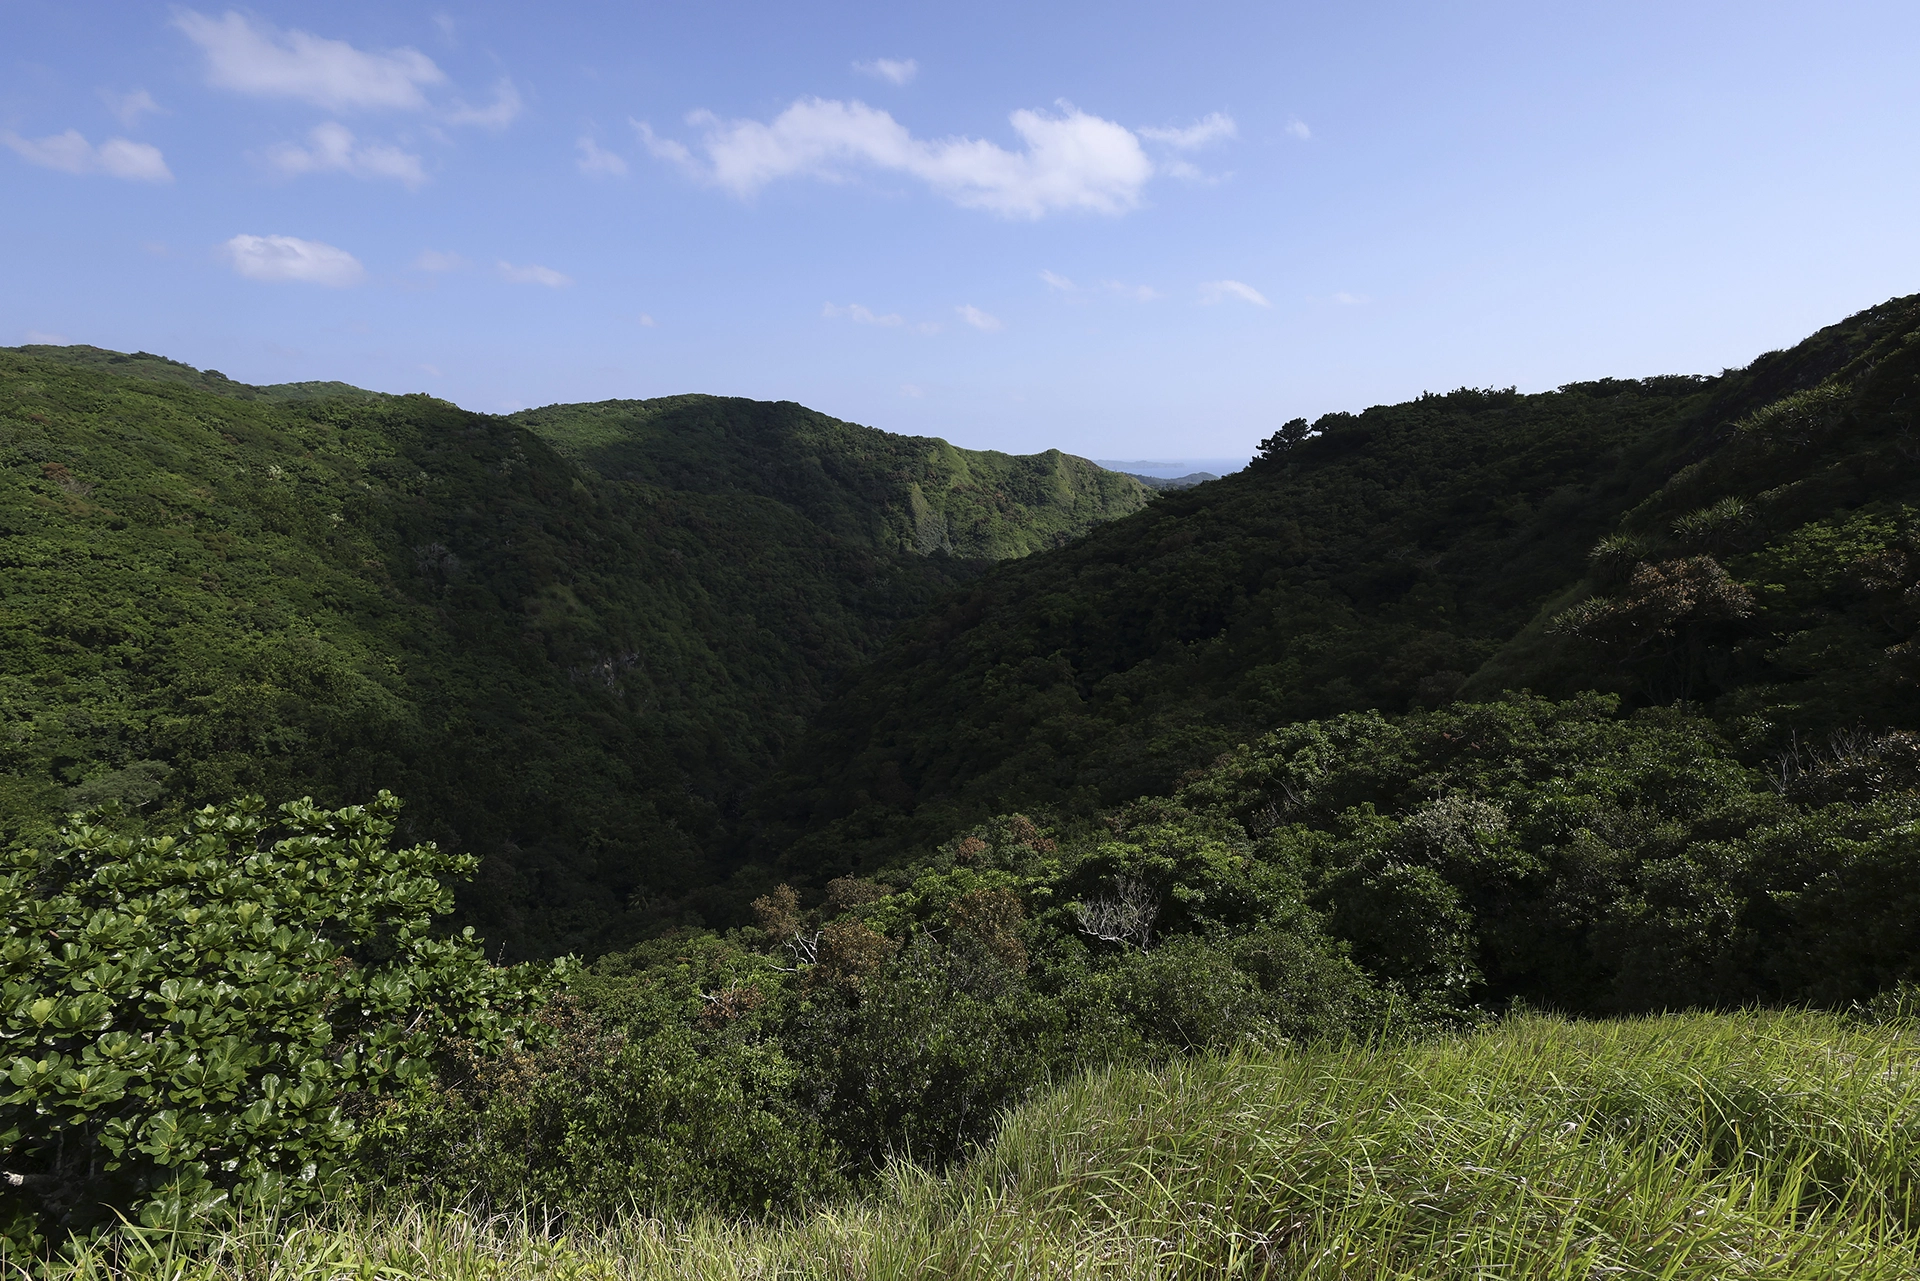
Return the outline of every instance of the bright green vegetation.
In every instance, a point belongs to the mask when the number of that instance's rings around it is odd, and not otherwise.
[[[462,901],[468,920],[515,952],[597,949],[702,908],[690,895],[721,878],[747,791],[791,744],[834,680],[873,651],[894,625],[997,556],[1059,541],[1146,501],[1138,484],[1055,454],[1013,460],[837,423],[796,407],[707,398],[538,411],[516,421],[470,413],[422,396],[335,395],[333,384],[254,389],[159,358],[71,347],[0,353],[0,832],[43,839],[66,812],[116,798],[164,831],[197,805],[247,792],[344,804],[388,786],[408,799],[405,834],[482,857],[482,873]],[[630,435],[660,457],[655,471],[636,473]]]
[[[794,872],[871,863],[909,842],[935,842],[991,813],[1042,807],[1078,814],[1169,789],[1182,774],[1282,723],[1367,708],[1393,712],[1523,688],[1562,697],[1597,686],[1646,706],[1684,698],[1704,704],[1751,763],[1797,748],[1828,752],[1831,731],[1906,729],[1920,711],[1913,663],[1920,548],[1910,527],[1920,504],[1920,298],[1892,301],[1720,377],[1605,380],[1538,395],[1468,390],[1287,425],[1246,472],[1159,497],[1147,511],[1103,526],[1069,549],[1000,567],[910,625],[821,716],[761,805]]]
[[[973,454],[826,420],[799,407],[688,397],[476,416],[422,397],[339,397],[234,386],[154,357],[1,355],[0,808],[32,849],[138,851],[200,797],[300,789],[347,800],[390,786],[416,802],[394,835],[484,855],[464,910],[490,940],[594,954],[542,1001],[505,986],[485,1035],[441,1031],[365,1082],[319,1051],[311,1104],[341,1110],[218,1167],[234,1193],[310,1159],[376,1208],[210,1227],[204,1253],[152,1255],[216,1277],[281,1239],[286,1268],[631,1275],[1907,1276],[1916,1274],[1912,1001],[1920,971],[1920,299],[1899,299],[1722,376],[1583,383],[1540,396],[1473,390],[1279,427],[1246,472],[1159,496],[1069,457]],[[82,1017],[125,957],[81,951],[81,880],[19,873],[20,911],[68,916],[20,935],[0,1017],[81,1066],[14,1056],[12,1086],[90,1098],[92,1061],[130,1050]],[[337,939],[342,965],[221,1051],[227,1064],[265,1064],[393,952]],[[7,1138],[31,1174],[55,1167],[85,1108]],[[132,969],[126,998],[158,1040],[194,1032]],[[209,905],[225,929],[274,892],[265,873]],[[52,835],[58,810],[112,799],[131,808]],[[149,1171],[114,1203],[134,1206],[173,1176]],[[159,1125],[153,1101],[123,1104],[122,1128]],[[408,938],[430,938],[424,882]]]
[[[1053,450],[1026,456],[959,449],[937,439],[898,436],[836,420],[788,402],[764,403],[703,396],[679,396],[646,401],[617,401],[527,410],[512,417],[567,457],[602,476],[679,492],[750,494],[780,502],[835,536],[874,548],[992,560],[1015,558],[1070,542],[1097,523],[1139,509],[1146,499],[1139,481]]]
[[[1078,1077],[1011,1115],[982,1153],[943,1177],[895,1166],[872,1194],[757,1226],[697,1214],[677,1221],[624,1216],[599,1229],[416,1208],[264,1219],[199,1240],[153,1234],[93,1248],[49,1277],[214,1281],[371,1275],[399,1278],[840,1278],[1022,1277],[1577,1278],[1908,1278],[1920,1271],[1912,1144],[1920,1119],[1920,1041],[1904,1021],[1883,1027],[1806,1014],[1746,1014],[1583,1024],[1521,1017],[1465,1039],[1188,1059],[1156,1070],[1124,1069]]]
[[[396,850],[389,845],[399,802],[384,792],[372,806],[325,811],[299,801],[268,818],[257,799],[197,813],[183,836],[127,837],[104,825],[76,825],[49,851],[14,847],[0,864],[0,1038],[10,1069],[0,1081],[0,1151],[9,1193],[0,1221],[0,1249],[95,1229],[128,1214],[149,1226],[177,1226],[228,1202],[292,1206],[336,1188],[357,1134],[340,1110],[344,1099],[370,1100],[428,1074],[435,1051],[456,1036],[479,1052],[504,1046],[540,996],[541,974],[491,966],[470,930],[454,940],[434,936],[431,923],[453,906],[440,878],[471,876],[476,860],[423,846]]]
[[[1266,1051],[1400,1029],[1443,1035],[1521,1003],[1596,1016],[1757,1003],[1848,1008],[1920,980],[1920,799],[1900,741],[1871,768],[1818,772],[1782,791],[1740,761],[1706,716],[1666,707],[1619,715],[1614,695],[1561,702],[1521,696],[1391,718],[1364,712],[1282,728],[1230,754],[1167,797],[1139,800],[1082,829],[1007,815],[861,876],[837,876],[814,902],[783,886],[754,903],[759,926],[724,934],[689,930],[598,959],[547,1018],[553,1034],[540,1048],[485,1061],[469,1055],[372,1113],[361,1157],[388,1187],[426,1198],[538,1203],[600,1218],[626,1206],[753,1213],[868,1184],[894,1159],[942,1168],[990,1139],[1005,1109],[1090,1066],[1164,1064],[1196,1052]]]

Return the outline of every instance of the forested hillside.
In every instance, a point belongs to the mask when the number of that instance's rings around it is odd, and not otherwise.
[[[116,800],[147,825],[172,826],[184,808],[249,791],[339,804],[389,786],[408,800],[404,830],[485,857],[463,909],[491,937],[523,950],[593,950],[714,878],[743,794],[793,740],[834,678],[872,652],[891,628],[998,557],[1057,542],[1147,501],[1135,482],[1054,453],[1018,460],[838,423],[797,407],[698,397],[489,417],[421,396],[384,396],[330,383],[253,388],[158,357],[76,347],[0,351],[0,819],[8,836],[42,836],[69,810]]]
[[[1916,709],[1911,672],[1920,561],[1909,504],[1919,503],[1920,300],[1895,300],[1725,374],[1586,382],[1543,394],[1466,390],[1285,426],[1247,471],[1162,498],[1063,551],[1000,567],[911,625],[822,716],[761,803],[763,849],[810,876],[872,865],[903,845],[936,841],[991,813],[1040,806],[1071,815],[1167,789],[1186,772],[1282,723],[1367,708],[1396,712],[1528,687],[1562,696],[1594,687],[1622,692],[1633,706],[1683,698],[1706,704],[1751,760],[1792,748],[1825,750],[1830,731],[1909,725]]]
[[[881,549],[1000,561],[1063,545],[1093,525],[1144,506],[1143,486],[1135,479],[1053,450],[1027,456],[959,449],[942,440],[899,436],[833,419],[789,402],[769,403],[693,395],[649,400],[553,406],[512,416],[570,459],[604,477],[684,492],[749,494],[780,501],[836,537]]]
[[[637,1210],[699,1225],[784,1215],[806,1239],[912,1184],[910,1198],[886,1232],[1002,1222],[1029,1259],[1035,1207],[1074,1205],[1057,1258],[1108,1248],[1116,1215],[1140,1222],[1139,1257],[1293,1263],[1391,1255],[1417,1271],[1521,1257],[1718,1278],[1766,1253],[1769,1275],[1910,1275],[1912,1152],[1861,1147],[1862,1119],[1912,1111],[1898,1072],[1833,1073],[1836,1044],[1877,1063],[1910,1054],[1920,1002],[1920,477],[1920,299],[1897,300],[1723,375],[1580,384],[1539,396],[1473,390],[1278,427],[1252,467],[1070,536],[1144,493],[1059,456],[973,456],[772,406],[694,397],[483,416],[432,400],[240,388],[152,357],[4,355],[4,814],[16,840],[0,848],[0,1037],[17,1047],[0,1107],[8,1179],[32,1195],[0,1203],[0,1242],[33,1251],[128,1213],[157,1228],[238,1206],[338,1208],[350,1182],[442,1233],[450,1204],[601,1227]],[[1831,1012],[1577,1027],[1516,1014],[1544,1008],[1589,1019],[1759,1005]],[[496,944],[599,954],[502,970]],[[356,808],[193,800],[308,790]],[[451,886],[478,868],[465,911],[485,933],[448,935]],[[47,831],[60,810],[109,801],[131,806]],[[1485,1207],[1544,1188],[1546,1200],[1511,1222]],[[1434,1193],[1433,1157],[1478,1181]],[[965,555],[1064,543],[1000,565]],[[1391,1121],[1323,1142],[1351,1115]],[[1311,1136],[1284,1173],[1281,1133]]]

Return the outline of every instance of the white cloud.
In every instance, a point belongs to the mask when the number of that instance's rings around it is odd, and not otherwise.
[[[893,313],[878,315],[862,305],[856,303],[841,307],[830,302],[823,305],[822,317],[829,319],[846,318],[856,323],[874,325],[885,327],[900,327],[905,324],[904,317]]]
[[[446,123],[456,125],[472,125],[494,129],[503,128],[519,115],[524,104],[520,94],[510,79],[504,78],[496,84],[494,101],[489,106],[474,108],[459,100],[441,116]]]
[[[442,377],[442,371],[437,367],[431,364],[423,364],[418,367],[430,376],[436,378]]]
[[[904,86],[915,78],[919,69],[917,61],[910,58],[901,60],[881,58],[866,62],[856,62],[852,65],[856,71],[891,83],[896,86]]]
[[[120,138],[109,139],[95,148],[77,130],[69,129],[63,133],[36,140],[25,139],[9,131],[0,133],[0,141],[31,163],[73,174],[102,174],[134,181],[169,182],[173,177],[157,147]]]
[[[119,94],[107,89],[100,89],[100,96],[112,114],[127,128],[133,128],[142,114],[158,113],[162,111],[149,92],[144,89],[136,89],[125,94]]]
[[[628,172],[628,164],[624,158],[602,148],[590,138],[582,136],[576,144],[580,154],[577,164],[581,172],[590,175],[623,176]]]
[[[551,288],[564,288],[574,283],[572,278],[550,268],[532,264],[516,266],[503,260],[497,264],[497,269],[502,278],[512,283],[535,284]]]
[[[417,188],[427,181],[420,157],[386,144],[359,144],[350,130],[336,122],[328,122],[310,130],[308,149],[283,142],[267,152],[268,162],[284,173],[292,175],[319,172],[340,172],[363,178],[386,178],[396,180],[410,188]]]
[[[860,166],[908,174],[963,207],[980,208],[1008,217],[1037,218],[1062,209],[1118,214],[1135,207],[1154,168],[1134,134],[1123,126],[1063,104],[1059,116],[1019,109],[1009,119],[1026,146],[1016,153],[989,141],[961,138],[918,140],[886,112],[859,103],[811,98],[799,100],[769,123],[747,120],[725,122],[706,112],[692,113],[688,123],[705,127],[703,164],[681,143],[658,138],[645,123],[634,122],[653,155],[683,165],[704,180],[746,198],[777,179],[804,176],[836,181]]]
[[[379,52],[364,52],[343,41],[322,38],[303,31],[280,31],[265,23],[257,24],[232,9],[216,20],[190,9],[177,12],[173,23],[206,54],[209,84],[259,96],[290,97],[332,110],[357,108],[422,110],[428,105],[421,88],[446,83],[445,75],[430,58],[410,48]]]
[[[1269,301],[1258,291],[1248,284],[1232,279],[1204,283],[1200,286],[1203,303],[1213,304],[1228,298],[1235,298],[1263,308],[1270,307]]]
[[[1307,125],[1296,117],[1289,119],[1284,131],[1294,138],[1304,141],[1310,140],[1312,136],[1311,131]]]
[[[471,265],[466,259],[456,253],[426,249],[421,252],[412,265],[417,269],[432,272],[443,272],[461,270]]]
[[[24,335],[26,345],[38,345],[61,346],[72,345],[72,340],[65,335],[30,329]]]
[[[650,314],[642,313],[638,319],[638,323],[643,327],[656,327],[657,322]]]
[[[1160,291],[1148,285],[1131,285],[1119,280],[1108,279],[1100,282],[1096,288],[1107,293],[1139,302],[1153,301],[1163,297]],[[1074,281],[1049,270],[1039,272],[1039,278],[1052,290],[1071,295],[1084,295],[1088,291]]]
[[[961,305],[955,309],[957,313],[968,325],[983,331],[995,331],[1004,327],[1001,320],[971,305]]]
[[[1183,150],[1194,149],[1237,136],[1237,126],[1231,116],[1215,111],[1189,127],[1149,127],[1138,130],[1141,137]]]
[[[692,168],[698,168],[688,148],[677,141],[659,137],[647,122],[631,118],[629,122],[639,135],[646,148],[655,158]]]
[[[450,15],[444,12],[433,15],[431,19],[440,32],[442,39],[450,43],[456,39],[456,20]]]
[[[234,269],[241,275],[254,280],[273,283],[294,282],[343,287],[357,283],[364,273],[360,262],[345,250],[327,244],[281,235],[262,236],[241,234],[227,241],[223,248]]]
[[[1341,291],[1332,295],[1332,301],[1343,306],[1354,306],[1363,305],[1371,300],[1368,296]]]
[[[923,398],[925,393],[920,386],[910,383],[901,385],[901,393],[905,396],[911,398]]]

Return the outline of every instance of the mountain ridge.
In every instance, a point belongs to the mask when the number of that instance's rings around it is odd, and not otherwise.
[[[71,807],[119,800],[138,823],[175,823],[182,809],[245,790],[345,804],[388,786],[409,799],[405,831],[484,856],[480,880],[462,901],[469,919],[519,952],[602,948],[714,880],[746,789],[797,736],[814,706],[893,626],[991,562],[905,542],[897,510],[860,520],[861,504],[911,503],[911,492],[868,462],[821,448],[845,478],[827,522],[750,485],[673,488],[672,477],[616,478],[576,464],[523,424],[423,396],[268,394],[164,358],[67,349],[0,352],[0,637],[0,823],[11,837],[43,833]],[[1036,544],[1070,539],[1091,520],[1145,503],[1143,489],[1098,473],[1063,506],[1046,506],[1046,488],[991,511],[1005,547],[1028,521]],[[714,401],[709,414],[758,416],[763,437],[805,411]],[[827,435],[884,444],[892,438],[844,424]]]
[[[1745,589],[1796,601],[1845,631],[1848,671],[1885,668],[1880,651],[1909,637],[1868,621],[1863,591],[1831,564],[1786,583],[1780,550],[1763,566],[1766,539],[1788,537],[1823,504],[1885,517],[1870,534],[1846,524],[1862,555],[1888,555],[1886,595],[1920,572],[1899,512],[1920,494],[1909,482],[1920,298],[1896,298],[1723,375],[1593,380],[1538,394],[1469,389],[1287,425],[1246,471],[1172,494],[1057,553],[999,567],[903,630],[820,715],[760,804],[767,844],[790,871],[825,877],[872,864],[903,843],[935,842],[995,812],[1035,808],[1068,816],[1169,790],[1184,773],[1278,725],[1371,708],[1394,712],[1528,687],[1562,696],[1597,686],[1638,700],[1713,699],[1751,752],[1777,750],[1795,734],[1824,735],[1852,718],[1843,688],[1896,721],[1913,709],[1900,679],[1833,676],[1819,710],[1760,693],[1772,641],[1750,627],[1688,622],[1722,575],[1767,571]],[[1655,650],[1701,648],[1695,685],[1648,686],[1636,663],[1599,652],[1614,642],[1555,618],[1638,575],[1648,580],[1600,611],[1622,636],[1640,621],[1681,634]],[[1850,380],[1810,438],[1775,447],[1739,426],[1836,380]],[[1714,488],[1715,459],[1734,459],[1755,479],[1738,494]],[[1718,534],[1706,509],[1721,500],[1743,504]],[[1619,567],[1596,562],[1596,546],[1617,535]],[[1794,660],[1805,677],[1823,669],[1811,650]],[[1672,532],[1683,521],[1705,522],[1697,535]],[[1657,569],[1694,556],[1693,570]]]

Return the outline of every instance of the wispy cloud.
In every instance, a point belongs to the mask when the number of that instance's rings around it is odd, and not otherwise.
[[[635,129],[649,153],[656,158],[696,170],[698,166],[689,149],[683,144],[675,140],[659,137],[647,122],[630,118],[629,123]]]
[[[1192,125],[1184,127],[1143,127],[1137,131],[1144,138],[1183,150],[1192,150],[1237,136],[1237,125],[1231,117],[1221,112],[1214,112]]]
[[[657,322],[650,314],[642,313],[638,319],[638,323],[643,327],[651,328],[657,326]]]
[[[1203,283],[1200,287],[1202,303],[1213,304],[1230,298],[1240,300],[1264,308],[1272,306],[1267,298],[1254,288],[1243,282],[1232,280],[1222,280]]]
[[[361,178],[393,179],[414,190],[428,181],[420,157],[386,144],[365,144],[358,142],[351,130],[336,122],[329,122],[311,129],[307,148],[288,143],[279,144],[267,152],[268,163],[281,172],[290,175],[327,172],[338,172]]]
[[[891,328],[904,326],[906,322],[901,315],[893,313],[881,315],[873,312],[865,306],[856,303],[840,306],[830,302],[823,305],[821,316],[827,319],[845,318],[857,323]]]
[[[158,147],[121,138],[110,139],[95,147],[77,130],[69,129],[63,133],[36,140],[27,139],[8,131],[0,132],[0,141],[30,163],[74,174],[102,174],[133,181],[168,182],[173,178]]]
[[[123,94],[102,88],[98,93],[108,109],[125,128],[133,128],[143,114],[160,113],[162,110],[147,90],[139,88]]]
[[[496,83],[493,103],[482,107],[472,107],[457,99],[440,117],[445,123],[455,125],[470,125],[496,129],[503,128],[520,114],[524,105],[522,97],[510,79],[503,78]]]
[[[901,391],[903,396],[916,399],[923,398],[925,394],[924,389],[914,383],[902,384]]]
[[[1356,306],[1363,305],[1371,301],[1368,296],[1341,291],[1332,295],[1332,301],[1342,306]]]
[[[263,236],[242,234],[232,238],[222,246],[225,255],[237,273],[252,280],[273,283],[308,283],[332,287],[343,287],[358,283],[364,275],[362,265],[352,254],[335,246],[284,235]]]
[[[62,334],[29,329],[24,336],[26,344],[31,345],[65,346],[71,344],[71,339]]]
[[[532,264],[517,266],[503,260],[497,263],[497,270],[503,279],[513,283],[534,284],[550,288],[564,288],[574,283],[571,277],[550,268]]]
[[[852,67],[860,73],[889,82],[896,86],[904,86],[915,78],[919,69],[917,61],[911,58],[903,59],[878,58],[868,62],[855,62]]]
[[[1002,329],[1004,325],[1000,319],[970,304],[955,307],[956,312],[965,323],[977,329],[990,332]]]
[[[230,10],[217,20],[189,9],[177,11],[173,23],[206,55],[208,81],[215,86],[260,96],[292,98],[331,110],[362,109],[422,110],[429,105],[422,89],[446,83],[446,76],[429,57],[411,48],[366,53],[344,41],[322,38],[300,30],[283,31]]]
[[[1291,117],[1285,127],[1285,132],[1298,140],[1305,141],[1312,139],[1312,133],[1309,127],[1297,117]]]
[[[579,152],[577,166],[582,173],[600,176],[624,176],[628,171],[627,161],[617,154],[601,148],[592,138],[584,136],[577,140],[576,147]]]
[[[652,155],[682,165],[697,177],[744,198],[779,179],[799,176],[838,181],[863,168],[910,175],[962,207],[979,208],[1007,217],[1035,219],[1060,210],[1119,214],[1135,207],[1154,169],[1135,135],[1125,127],[1063,104],[1057,116],[1021,109],[1009,117],[1025,148],[1014,152],[989,141],[963,138],[919,140],[886,112],[861,103],[813,98],[799,100],[770,122],[722,120],[708,112],[693,112],[688,122],[704,129],[699,160],[686,145],[659,137],[643,122],[634,122]]]
[[[448,77],[428,55],[410,47],[373,51],[299,30],[285,30],[230,9],[217,19],[188,8],[176,11],[173,24],[204,53],[209,85],[255,96],[296,99],[331,111],[374,110],[435,111],[426,91],[448,85]],[[474,107],[457,97],[443,103],[436,113],[441,123],[501,128],[516,118],[524,107],[520,93],[509,78],[496,83],[492,103]]]
[[[446,272],[466,269],[471,265],[468,260],[456,253],[426,249],[419,254],[412,265],[417,269],[432,272]]]
[[[1116,280],[1110,279],[1099,282],[1095,289],[1100,292],[1140,302],[1154,301],[1164,296],[1160,291],[1148,285],[1135,285]],[[1081,297],[1090,291],[1068,278],[1048,270],[1042,270],[1038,276],[1050,290]]]

